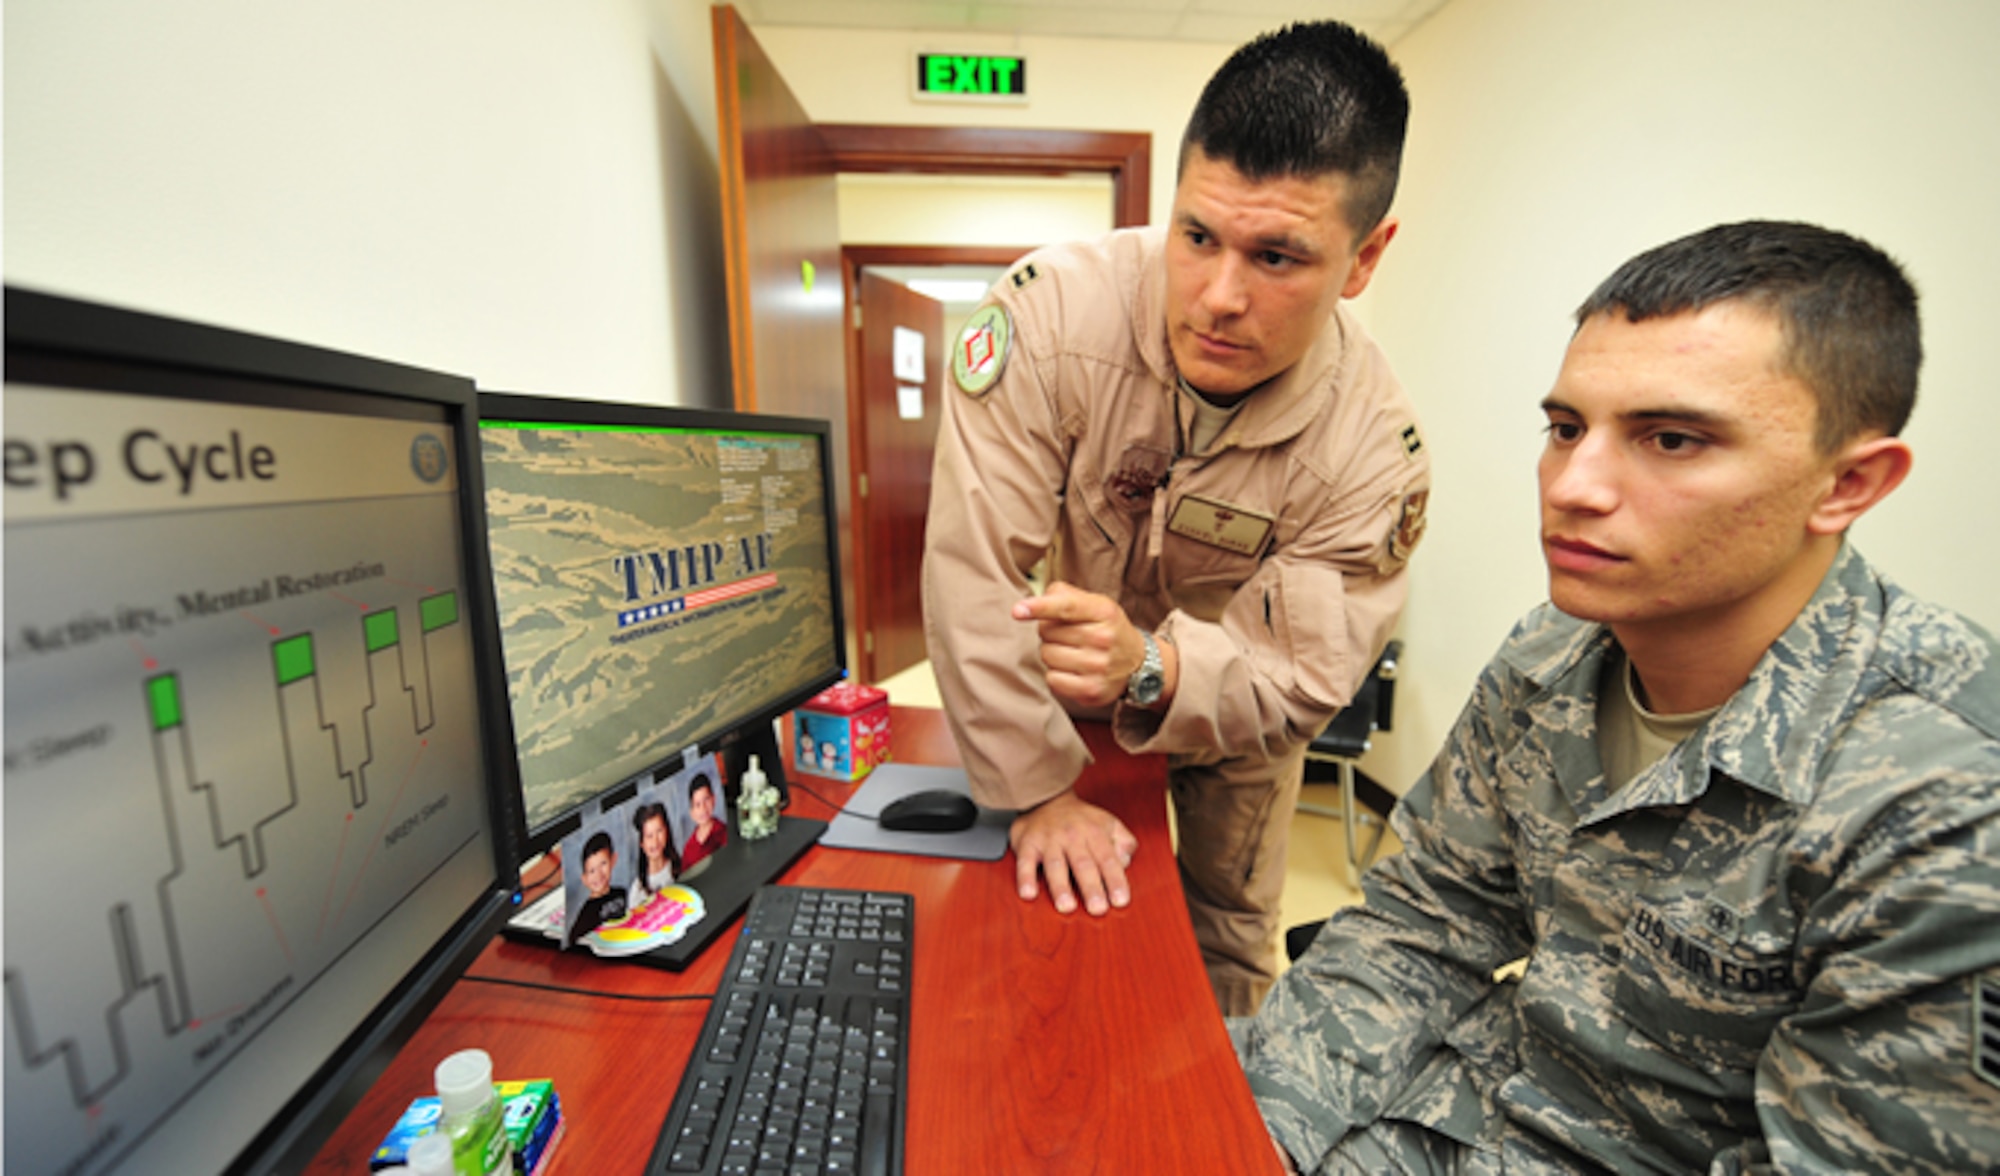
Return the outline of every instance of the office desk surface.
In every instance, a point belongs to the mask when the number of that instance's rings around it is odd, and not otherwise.
[[[1024,904],[1014,892],[1012,855],[990,864],[815,848],[780,878],[781,883],[906,891],[916,896],[906,1162],[910,1176],[971,1173],[1277,1172],[1278,1166],[1210,993],[1188,922],[1169,845],[1162,759],[1124,755],[1101,724],[1082,724],[1097,761],[1078,785],[1083,796],[1116,812],[1141,840],[1131,872],[1133,905],[1102,918],[1057,915],[1046,899]],[[410,1100],[431,1092],[432,1066],[455,1049],[488,1049],[501,1078],[553,1078],[568,1125],[554,1158],[555,1175],[640,1173],[708,1011],[707,1000],[649,1003],[533,991],[460,980],[315,1158],[310,1173],[364,1173],[369,1154]],[[648,996],[713,993],[738,933],[732,928],[681,974],[496,940],[468,973]],[[892,708],[892,746],[898,762],[958,763],[940,711]],[[832,801],[844,801],[855,786],[805,775],[804,784]],[[826,806],[797,791],[790,813],[825,818]]]

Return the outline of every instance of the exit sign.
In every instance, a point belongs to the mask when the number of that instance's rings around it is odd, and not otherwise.
[[[919,52],[916,56],[915,91],[917,97],[927,99],[1026,102],[1026,61],[1024,56],[1000,55],[969,55]]]

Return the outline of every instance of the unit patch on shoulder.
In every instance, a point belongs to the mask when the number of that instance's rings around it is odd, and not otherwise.
[[[1024,288],[1036,280],[1041,276],[1035,264],[1031,262],[1016,269],[1010,273],[1009,278],[1013,287],[1018,290]]]
[[[1011,317],[1003,306],[989,303],[976,310],[962,329],[953,347],[951,366],[953,377],[963,392],[976,398],[986,393],[997,380],[1005,365],[1012,339]]]
[[[1388,537],[1385,550],[1377,561],[1380,569],[1385,573],[1393,572],[1408,562],[1425,530],[1427,522],[1427,507],[1429,490],[1425,488],[1409,492],[1401,500],[1397,524]]]

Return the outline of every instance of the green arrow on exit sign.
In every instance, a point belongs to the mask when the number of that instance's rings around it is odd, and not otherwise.
[[[918,53],[916,57],[916,93],[922,97],[1024,100],[1026,96],[1026,60],[1022,56]]]

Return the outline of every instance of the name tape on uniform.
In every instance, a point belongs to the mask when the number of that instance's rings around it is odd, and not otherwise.
[[[1244,555],[1253,555],[1262,548],[1276,523],[1273,516],[1221,501],[1189,494],[1179,500],[1167,525],[1168,531],[1204,544]]]

